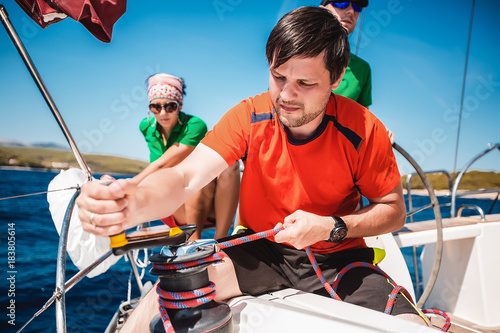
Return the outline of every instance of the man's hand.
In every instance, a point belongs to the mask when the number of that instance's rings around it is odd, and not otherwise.
[[[134,211],[135,201],[134,195],[137,187],[136,183],[131,179],[121,179],[113,182],[108,186],[105,186],[102,181],[95,181],[84,184],[80,194],[76,202],[79,208],[79,217],[82,223],[83,230],[101,236],[106,236],[118,234],[134,225],[131,224],[132,219],[131,212]]]
[[[298,210],[285,218],[283,223],[278,223],[275,228],[282,228],[284,229],[275,236],[275,241],[278,243],[286,242],[298,249],[303,249],[320,241],[328,239],[331,231],[334,227],[334,223],[333,218],[321,216],[299,210]]]

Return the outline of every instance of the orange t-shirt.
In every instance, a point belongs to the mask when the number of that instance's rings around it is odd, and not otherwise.
[[[240,224],[258,232],[270,229],[296,210],[301,210],[323,216],[342,216],[354,212],[362,193],[366,198],[376,198],[387,194],[397,186],[400,180],[400,176],[390,142],[384,125],[367,109],[347,98],[332,94],[328,103],[326,113],[322,122],[312,137],[305,140],[298,140],[288,136],[276,115],[268,92],[243,101],[227,112],[201,142],[219,153],[230,166],[240,158],[245,163],[240,190]],[[322,241],[312,245],[313,251],[327,253],[352,248],[366,247],[363,238],[349,238],[338,244]]]

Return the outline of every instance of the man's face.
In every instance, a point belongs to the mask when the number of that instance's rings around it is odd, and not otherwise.
[[[324,7],[334,14],[340,21],[344,28],[348,30],[349,34],[353,32],[356,26],[360,13],[353,10],[351,2],[347,7],[343,9],[335,7],[334,5],[330,3]]]
[[[282,65],[276,68],[271,64],[270,69],[269,91],[275,109],[281,123],[292,131],[295,128],[305,128],[314,130],[320,124],[323,115],[332,90],[339,86],[341,79],[331,85],[329,71],[325,68],[324,61],[324,52],[317,56],[312,58],[302,58],[294,57]]]

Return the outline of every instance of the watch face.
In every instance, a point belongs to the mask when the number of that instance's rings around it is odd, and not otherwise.
[[[347,228],[340,227],[335,229],[333,234],[332,241],[333,242],[337,243],[342,241],[347,235]]]

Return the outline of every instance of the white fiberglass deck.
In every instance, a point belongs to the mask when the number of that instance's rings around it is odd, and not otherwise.
[[[430,328],[410,322],[382,313],[344,302],[337,301],[327,297],[306,293],[293,289],[286,289],[270,294],[262,295],[258,297],[248,296],[237,297],[229,302],[233,315],[234,332],[241,332],[360,332],[392,332],[396,333],[415,332],[423,333],[436,331]]]
[[[486,215],[486,220],[482,221],[477,217],[443,219],[443,237],[444,241],[442,262],[437,280],[432,292],[425,305],[426,308],[435,308],[443,310],[457,318],[473,323],[481,332],[490,331],[500,332],[500,288],[497,283],[500,275],[500,261],[498,257],[500,250],[500,214]],[[425,285],[430,274],[435,255],[437,234],[434,220],[409,224],[394,236],[397,243],[400,247],[424,245],[421,260],[423,280]]]

